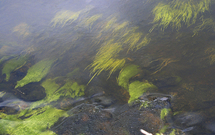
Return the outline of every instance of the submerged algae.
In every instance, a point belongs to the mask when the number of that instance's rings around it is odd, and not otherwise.
[[[168,4],[163,3],[159,3],[153,10],[153,13],[155,16],[153,21],[154,25],[150,31],[152,31],[155,27],[159,27],[163,30],[164,30],[168,27],[172,27],[172,29],[174,29],[179,30],[182,26],[184,24],[188,27],[196,22],[198,15],[204,13],[205,11],[209,11],[209,7],[211,2],[211,0],[174,0],[167,3]]]
[[[137,65],[129,65],[127,66],[120,71],[117,81],[118,81],[118,85],[126,89],[127,90],[128,90],[129,80],[130,78],[136,75],[140,72],[140,68],[139,70]]]
[[[6,74],[6,76],[5,80],[8,81],[9,81],[10,77],[10,74],[11,72],[20,68],[25,64],[28,59],[28,56],[24,55],[20,56],[14,58],[10,60],[5,63],[3,68],[2,70],[2,74]]]
[[[30,135],[28,134],[34,135],[43,134],[47,133],[52,135],[56,134],[55,133],[49,130],[48,130],[60,117],[67,116],[66,112],[62,110],[57,109],[50,106],[45,106],[47,107],[42,108],[42,110],[39,108],[35,110],[34,111],[33,109],[34,113],[31,113],[32,110],[29,110],[30,114],[32,114],[31,116],[23,120],[19,117],[22,117],[18,114],[14,115],[8,115],[0,120],[0,133],[2,134],[21,135]],[[26,117],[26,114],[24,114],[23,117]],[[7,117],[12,117],[14,118],[9,118],[8,119]],[[38,113],[37,111],[38,109]]]
[[[85,86],[83,85],[78,85],[78,84],[77,82],[69,81],[65,84],[59,89],[58,88],[57,92],[64,96],[68,96],[74,98],[79,97],[84,95]]]
[[[146,82],[135,81],[129,84],[129,92],[130,98],[128,102],[129,103],[130,103],[139,97],[145,92],[151,89],[156,89],[158,88],[154,85],[146,81]]]
[[[22,87],[27,84],[31,82],[38,82],[45,77],[48,73],[51,67],[55,60],[51,60],[45,59],[43,60],[42,60],[37,63],[30,68],[29,69],[26,76],[21,80],[19,81],[17,81],[17,86],[16,84],[15,88]]]

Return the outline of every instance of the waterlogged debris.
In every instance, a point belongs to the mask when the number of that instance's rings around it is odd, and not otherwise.
[[[157,87],[152,84],[148,82],[145,82],[135,81],[129,84],[129,92],[130,98],[128,102],[129,103],[130,103],[136,99],[137,99],[147,91],[151,89],[157,89]]]
[[[118,85],[126,89],[127,91],[128,89],[129,84],[129,80],[132,76],[133,77],[139,73],[140,71],[140,70],[137,65],[129,65],[127,66],[120,71],[119,76],[117,80],[118,81]]]
[[[26,61],[28,60],[28,56],[26,55],[22,55],[17,57],[16,57],[10,60],[5,63],[3,68],[2,70],[2,74],[6,74],[6,76],[5,80],[8,81],[9,81],[10,77],[10,74],[11,72],[16,70],[20,68],[24,65],[25,65]]]
[[[17,86],[16,84],[15,88],[22,87],[27,84],[31,82],[38,82],[45,77],[48,73],[51,67],[55,60],[43,59],[45,60],[42,60],[37,63],[30,68],[29,69],[26,76],[21,80],[19,81],[17,81]]]
[[[29,26],[27,23],[20,23],[20,24],[16,26],[13,28],[13,32],[19,33],[18,34],[18,35],[24,37],[24,38],[30,35]]]

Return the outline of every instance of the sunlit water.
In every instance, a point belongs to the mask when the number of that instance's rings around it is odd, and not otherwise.
[[[0,0],[0,65],[2,72],[0,79],[0,117],[1,125],[5,125],[0,128],[0,134],[23,134],[22,130],[26,130],[26,134],[35,134],[43,132],[45,134],[69,134],[73,132],[82,134],[87,134],[88,129],[93,132],[88,134],[132,134],[120,128],[117,132],[119,125],[115,124],[115,127],[107,126],[106,119],[98,120],[105,121],[103,126],[96,124],[96,118],[101,115],[102,118],[111,118],[106,112],[97,113],[91,105],[95,105],[104,109],[110,113],[117,113],[117,117],[123,122],[123,117],[126,113],[120,113],[116,108],[125,106],[132,98],[131,84],[136,81],[145,83],[149,83],[156,87],[145,93],[157,93],[171,95],[171,110],[175,113],[180,113],[192,116],[191,120],[194,124],[185,120],[184,125],[178,125],[185,133],[196,134],[213,134],[215,126],[215,90],[214,64],[215,62],[215,39],[214,26],[215,12],[213,8],[210,8],[210,12],[205,12],[203,17],[213,19],[213,24],[202,26],[201,18],[203,13],[198,14],[196,23],[189,26],[183,25],[178,31],[170,26],[163,30],[159,27],[152,29],[155,25],[152,23],[155,16],[152,11],[159,2],[158,1],[136,0],[77,0],[79,1],[59,0],[48,1],[40,0]],[[82,126],[76,126],[81,130],[73,131],[68,130],[63,133],[58,128],[65,124],[65,129],[69,129],[75,123],[67,123],[67,117],[79,113],[82,121],[90,121]],[[127,79],[126,83],[120,84],[120,74],[130,65],[136,65],[138,68],[138,72]],[[76,110],[81,104],[86,105],[85,111],[75,112]],[[95,124],[95,129],[86,128],[88,124]],[[171,119],[170,123],[177,123],[178,117]],[[131,111],[129,115],[134,119],[136,112]],[[40,125],[40,120],[42,122],[41,126],[36,126],[35,131],[32,129],[35,125]],[[85,113],[92,113],[92,116],[85,115]],[[49,122],[43,122],[43,117],[47,117],[44,120]],[[138,130],[134,134],[141,134]],[[77,122],[80,119],[72,119]],[[210,6],[213,7],[213,0]],[[150,117],[146,115],[142,117]],[[14,121],[13,125],[10,121]],[[102,130],[106,132],[99,132]]]

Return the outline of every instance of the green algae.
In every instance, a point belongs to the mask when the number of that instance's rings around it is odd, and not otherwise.
[[[164,119],[169,113],[170,109],[164,108],[161,110],[160,117],[163,121]]]
[[[133,77],[139,73],[140,71],[140,70],[137,65],[129,65],[127,66],[120,71],[117,81],[119,86],[120,86],[126,89],[127,91],[128,89],[129,84],[129,80],[132,76]]]
[[[24,55],[20,56],[18,56],[16,57],[11,59],[5,63],[3,68],[2,70],[2,74],[6,74],[6,76],[5,80],[8,81],[9,81],[10,77],[10,74],[11,72],[16,70],[20,68],[25,64],[28,59],[28,56]]]
[[[26,76],[21,80],[19,81],[17,81],[17,86],[16,84],[15,88],[22,87],[27,84],[33,82],[38,82],[45,77],[48,73],[51,67],[55,60],[51,60],[45,59],[43,60],[42,60],[37,63],[31,67],[29,69]]]
[[[68,96],[74,98],[79,97],[84,95],[85,86],[84,85],[80,85],[76,82],[74,82],[70,80],[66,82],[61,88],[57,90],[57,93],[59,93],[64,96]]]
[[[113,43],[113,40],[110,40],[104,44],[99,50],[99,51],[96,55],[95,59],[94,59],[93,63],[88,66],[91,70],[91,74],[94,74],[92,78],[91,78],[89,82],[97,75],[98,75],[103,71],[109,71],[109,76],[114,72],[119,69],[120,69],[124,66],[125,62],[125,58],[121,59],[118,59],[114,58],[122,49],[122,45],[119,43]]]
[[[32,102],[31,108],[35,108],[42,105],[46,105],[53,101],[55,101],[59,99],[61,95],[59,93],[55,93],[55,91],[56,91],[61,87],[54,81],[57,79],[46,79],[46,80],[42,82],[41,86],[45,88],[46,97],[43,99],[39,101],[37,101],[33,103]]]
[[[135,81],[129,84],[129,93],[130,97],[128,103],[130,103],[135,100],[142,95],[142,94],[151,89],[156,89],[158,88],[154,85],[146,81],[146,82]]]
[[[21,119],[19,114],[12,115],[8,115],[5,117],[1,117],[0,124],[0,133],[2,134],[21,135],[34,135],[43,134],[47,133],[51,135],[54,135],[55,133],[49,130],[50,128],[60,117],[67,116],[66,112],[62,110],[57,109],[50,106],[47,106],[42,108],[38,108],[38,112],[37,109],[32,111],[35,113],[31,113],[32,110],[29,110],[31,116],[23,120]],[[29,116],[26,114],[24,114],[23,117]]]
[[[162,2],[160,3],[153,9],[154,19],[153,21],[154,25],[150,31],[151,31],[156,27],[160,27],[162,31],[163,30],[167,29],[167,27],[172,27],[172,29],[174,29],[178,30],[184,25],[188,27],[193,24],[195,24],[197,20],[199,15],[207,11],[209,11],[209,7],[211,2],[211,0],[174,0],[167,3]]]

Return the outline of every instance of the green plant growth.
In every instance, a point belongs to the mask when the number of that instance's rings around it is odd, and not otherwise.
[[[59,89],[58,88],[57,92],[64,96],[68,96],[74,98],[79,97],[84,95],[85,86],[83,85],[78,85],[78,83],[76,82],[74,82],[70,80],[68,81],[67,82],[67,83]]]
[[[20,68],[25,64],[28,59],[28,56],[24,55],[20,56],[19,56],[11,59],[5,63],[3,68],[2,70],[2,74],[6,74],[6,76],[5,80],[8,81],[9,81],[10,77],[10,74],[11,72],[16,70]]]
[[[193,36],[198,34],[199,31],[208,30],[210,30],[215,31],[215,23],[213,19],[211,18],[204,19],[202,16],[201,20],[202,18],[202,23],[196,26],[193,31],[194,33],[194,35]]]
[[[92,78],[91,78],[89,82],[97,75],[98,75],[103,71],[109,71],[109,76],[115,71],[122,68],[124,66],[125,62],[125,58],[123,59],[118,59],[114,58],[122,49],[122,45],[119,43],[113,43],[113,40],[111,40],[107,42],[101,47],[96,55],[94,60],[93,63],[87,67],[91,69],[91,73],[94,74]]]
[[[80,21],[79,25],[82,27],[85,27],[91,29],[93,24],[100,18],[103,16],[100,14],[96,15],[94,15],[90,17],[84,19]]]
[[[129,84],[129,80],[132,76],[133,77],[139,73],[140,71],[140,70],[137,65],[129,65],[127,66],[120,71],[117,81],[119,86],[120,86],[126,89],[127,91],[128,89]]]
[[[153,9],[154,19],[153,21],[154,25],[150,31],[152,31],[155,27],[159,27],[163,30],[164,30],[168,27],[172,27],[172,29],[174,29],[179,30],[182,26],[184,24],[188,27],[193,24],[195,24],[197,19],[198,19],[198,15],[199,15],[205,12],[205,11],[209,11],[209,7],[211,2],[211,0],[173,0],[167,3],[167,4],[162,2],[160,3]]]
[[[35,110],[27,110],[29,111],[24,110],[24,113],[20,112],[20,114],[10,115],[0,115],[1,116],[0,123],[0,134],[22,135],[35,135],[44,134],[55,135],[55,133],[49,130],[48,129],[61,117],[63,117],[68,116],[65,111],[54,108],[50,106],[46,106],[46,107],[34,109]],[[20,117],[26,117],[25,119],[21,119]]]
[[[46,97],[43,99],[39,101],[37,101],[31,104],[31,108],[35,108],[42,105],[46,105],[53,101],[55,101],[59,99],[61,95],[62,94],[56,93],[54,92],[57,91],[60,87],[59,85],[55,83],[55,81],[57,78],[54,79],[46,79],[46,80],[42,82],[41,86],[45,88]]]
[[[135,81],[131,83],[130,82],[129,89],[129,93],[130,97],[128,103],[130,103],[135,100],[142,95],[142,94],[151,89],[156,89],[158,88],[154,85],[148,82],[145,82]]]
[[[79,19],[80,15],[86,13],[92,9],[92,7],[90,6],[82,10],[75,12],[68,10],[59,11],[51,21],[52,26],[54,27],[59,26],[63,27],[67,24],[71,24],[78,19]]]
[[[55,60],[43,59],[45,60],[42,60],[37,63],[31,67],[29,69],[26,76],[21,80],[19,81],[17,81],[17,86],[16,84],[15,88],[22,87],[27,84],[31,82],[38,82],[45,77],[48,73],[51,67]]]
[[[170,109],[164,108],[161,110],[160,117],[163,121],[164,119],[169,113]]]

